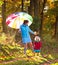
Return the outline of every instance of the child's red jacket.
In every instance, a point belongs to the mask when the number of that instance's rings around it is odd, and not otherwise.
[[[42,46],[42,42],[40,41],[38,42],[34,42],[34,50],[40,50],[41,46]]]

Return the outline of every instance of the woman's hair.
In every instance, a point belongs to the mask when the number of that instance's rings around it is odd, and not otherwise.
[[[29,22],[28,20],[24,20],[24,23],[22,24],[25,24]]]

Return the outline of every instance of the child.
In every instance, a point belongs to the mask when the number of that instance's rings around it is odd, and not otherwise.
[[[42,43],[40,37],[39,38],[38,34],[36,34],[34,40],[34,44],[33,42],[34,46],[34,50],[35,54],[39,54],[38,53],[40,54]]]

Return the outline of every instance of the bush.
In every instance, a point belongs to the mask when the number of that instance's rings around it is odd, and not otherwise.
[[[40,24],[41,22],[39,17],[34,17],[33,19],[33,23],[32,23],[31,27],[35,32],[35,30],[39,30],[40,26]]]

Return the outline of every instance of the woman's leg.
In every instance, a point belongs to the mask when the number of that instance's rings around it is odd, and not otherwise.
[[[32,50],[34,50],[32,42],[30,42],[29,45]]]
[[[26,54],[27,47],[27,43],[25,44],[24,45],[24,54]]]

